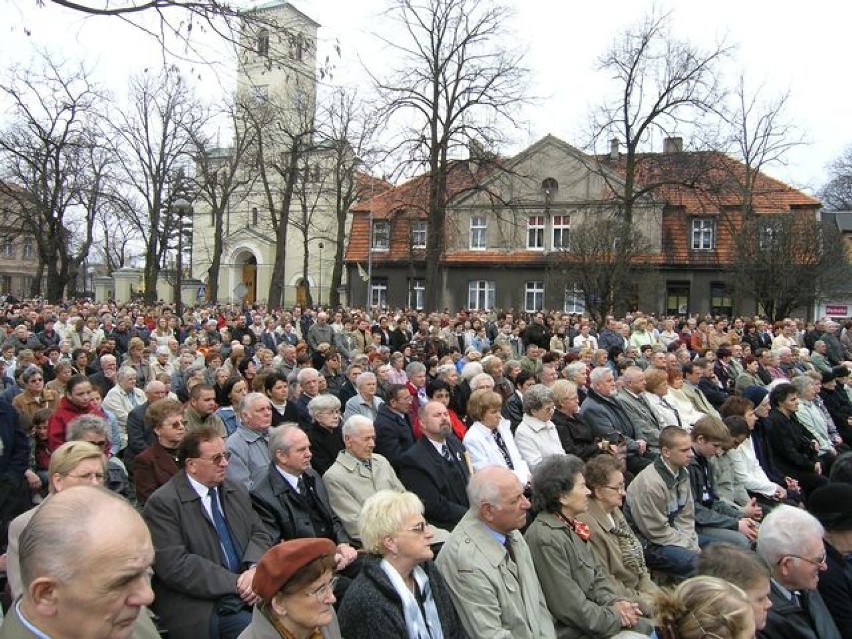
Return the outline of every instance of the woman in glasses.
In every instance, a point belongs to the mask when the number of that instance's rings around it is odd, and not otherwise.
[[[627,522],[621,510],[625,494],[625,479],[622,469],[622,464],[615,456],[603,455],[594,458],[586,462],[584,473],[587,488],[591,491],[587,511],[578,515],[578,519],[589,527],[591,534],[590,542],[597,557],[608,575],[611,584],[617,594],[632,601],[637,601],[644,615],[652,613],[651,601],[659,589],[652,581],[644,560],[643,548]]]
[[[146,426],[152,430],[156,438],[154,444],[136,457],[133,464],[133,477],[137,498],[140,504],[144,504],[152,493],[177,473],[179,469],[177,464],[178,446],[185,433],[182,404],[176,400],[165,398],[154,402],[147,408],[145,416]]]
[[[334,542],[323,538],[303,538],[282,542],[274,546],[263,555],[257,565],[252,583],[252,589],[260,600],[253,610],[251,623],[240,635],[240,639],[271,639],[277,637],[288,639],[340,639],[341,635],[333,607],[336,600],[333,591],[336,580],[333,575],[336,549]]]
[[[339,611],[342,634],[348,639],[424,639],[440,637],[447,639],[467,636],[452,603],[445,582],[432,562],[433,554],[431,547],[433,536],[423,517],[423,505],[414,493],[382,490],[370,497],[363,505],[359,520],[362,543],[371,556],[348,589]]]
[[[34,414],[41,409],[47,408],[52,411],[56,409],[59,401],[59,397],[56,392],[46,389],[42,369],[33,365],[25,369],[21,375],[21,380],[24,390],[11,401],[21,417],[22,424],[27,431],[31,425]]]

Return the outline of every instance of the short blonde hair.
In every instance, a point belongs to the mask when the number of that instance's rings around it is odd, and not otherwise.
[[[399,532],[403,524],[403,520],[408,516],[423,513],[424,509],[422,502],[414,493],[389,490],[385,489],[377,492],[365,501],[360,512],[358,523],[362,543],[365,549],[375,554],[384,555],[387,551],[383,543],[385,538]]]
[[[50,491],[55,492],[53,485],[52,478],[55,474],[62,476],[67,476],[82,462],[88,459],[98,459],[101,463],[105,475],[107,471],[107,460],[102,450],[90,442],[82,441],[67,441],[52,453],[48,469],[48,475],[51,479],[50,484]]]
[[[577,395],[577,385],[572,381],[564,379],[559,379],[550,386],[554,401],[557,405],[566,399],[570,395]]]
[[[701,639],[705,637],[714,637],[720,639],[737,639],[748,629],[754,614],[752,606],[743,590],[736,585],[715,577],[707,576],[698,576],[685,581],[671,591],[662,590],[654,597],[655,625],[669,630],[669,636],[674,636],[680,639]]]

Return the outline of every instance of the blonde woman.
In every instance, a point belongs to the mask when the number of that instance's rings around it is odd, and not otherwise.
[[[672,591],[662,591],[655,597],[655,632],[651,636],[658,639],[753,639],[755,632],[754,610],[745,592],[737,586],[716,577],[700,576],[686,580]]]

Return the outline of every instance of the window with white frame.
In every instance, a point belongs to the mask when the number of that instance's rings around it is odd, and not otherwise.
[[[570,216],[564,215],[554,215],[552,219],[552,250],[568,250],[570,245],[569,243],[570,225]]]
[[[529,216],[528,222],[527,248],[534,250],[544,250],[545,218],[542,214],[541,216]]]
[[[377,278],[373,277],[371,281],[371,295],[370,293],[371,306],[381,308],[387,307],[387,297],[388,283],[387,278]]]
[[[714,250],[716,243],[716,220],[708,218],[694,218],[691,223],[691,246],[692,250]]]
[[[12,238],[7,237],[3,239],[2,250],[2,256],[8,258],[15,258],[15,247],[14,242]]]
[[[564,307],[563,309],[566,313],[581,314],[585,313],[585,300],[583,292],[581,288],[575,284],[571,287],[566,287],[565,292]]]
[[[426,248],[427,238],[426,234],[427,226],[426,221],[411,221],[411,247],[418,249]]]
[[[469,282],[468,310],[489,310],[495,307],[496,291],[496,285],[495,281],[478,280]]]
[[[32,241],[26,240],[23,245],[22,255],[23,259],[30,260],[34,258],[34,246]]]
[[[374,221],[372,231],[372,248],[375,250],[388,250],[390,247],[390,221]]]
[[[487,247],[486,237],[487,229],[487,219],[483,216],[475,216],[470,218],[470,249],[486,249]]]
[[[409,279],[409,292],[408,307],[415,309],[423,309],[425,305],[425,280],[418,278]]]
[[[541,310],[544,306],[544,281],[530,281],[525,283],[525,312],[535,312]]]

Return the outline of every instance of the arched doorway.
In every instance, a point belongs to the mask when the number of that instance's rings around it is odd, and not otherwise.
[[[307,306],[307,288],[305,280],[300,278],[296,284],[296,305],[302,307]]]

